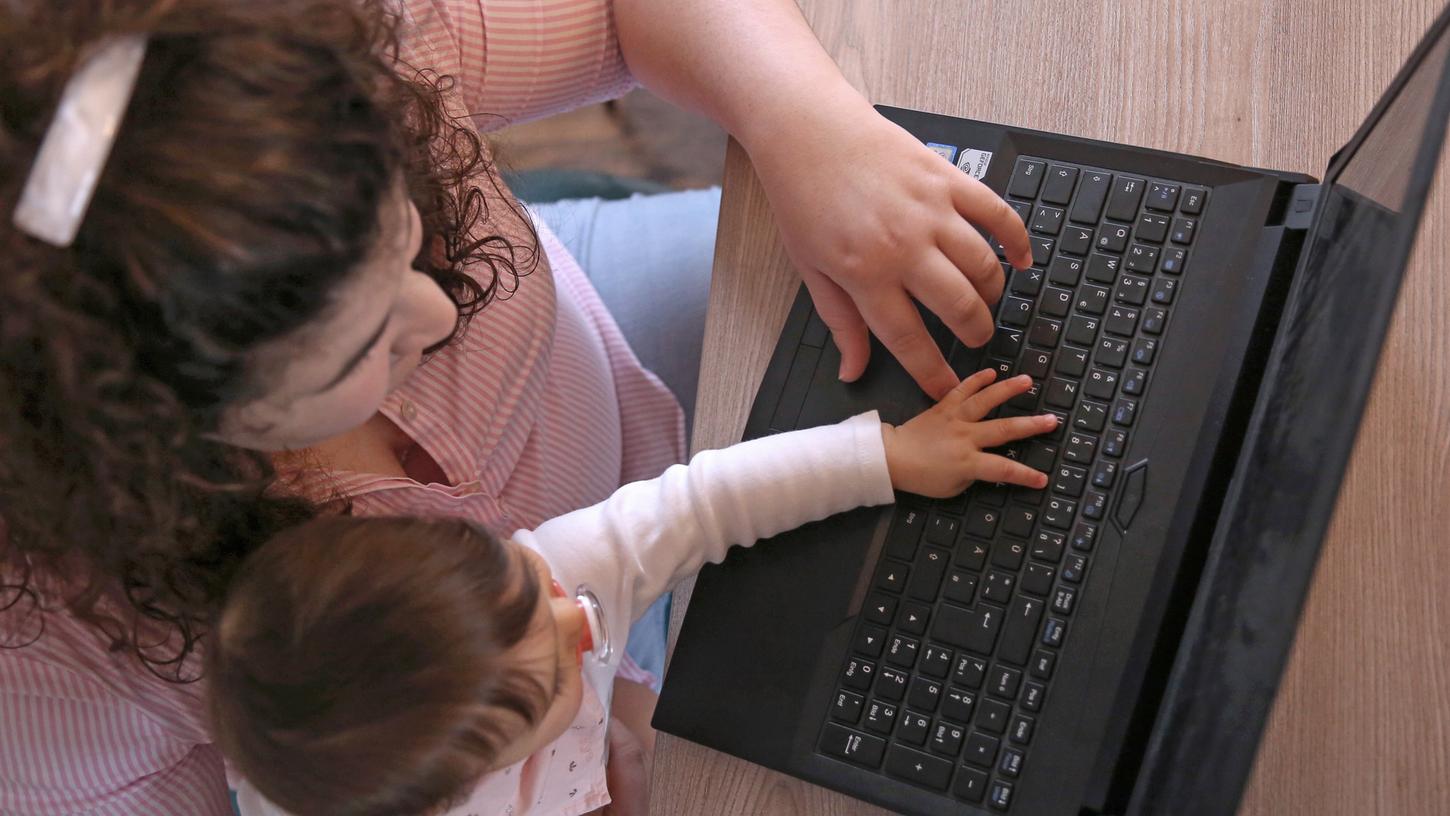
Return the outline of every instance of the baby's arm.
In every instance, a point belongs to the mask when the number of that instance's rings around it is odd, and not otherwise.
[[[535,530],[515,532],[514,539],[543,553],[562,580],[594,582],[595,592],[627,607],[630,621],[676,582],[698,570],[706,561],[719,562],[732,545],[745,545],[855,507],[890,503],[895,488],[933,496],[954,496],[978,478],[1042,487],[1047,476],[984,450],[1051,429],[1057,421],[1051,415],[982,421],[987,412],[1030,387],[1030,378],[1015,378],[993,385],[994,372],[987,370],[968,378],[937,405],[899,427],[882,424],[873,411],[838,424],[770,436],[699,454],[687,465],[674,465],[657,479],[627,484],[605,501],[546,522]]]

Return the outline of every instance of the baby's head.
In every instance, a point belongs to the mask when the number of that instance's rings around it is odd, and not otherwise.
[[[540,555],[461,520],[328,517],[309,522],[274,537],[246,560],[230,589],[215,629],[205,647],[212,727],[220,749],[263,796],[290,813],[382,814],[434,812],[467,794],[483,775],[517,762],[562,735],[578,711],[582,692],[580,659],[587,628],[583,612],[555,581]]]

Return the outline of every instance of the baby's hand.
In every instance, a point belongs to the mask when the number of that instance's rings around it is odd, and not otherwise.
[[[987,368],[965,379],[936,405],[898,427],[883,422],[883,436],[889,473],[895,489],[941,499],[962,493],[973,481],[1006,482],[1039,489],[1045,487],[1049,477],[1014,460],[984,451],[1054,429],[1059,419],[1051,414],[1006,418],[982,421],[989,411],[1030,388],[1032,380],[1027,374],[992,384],[997,372]]]

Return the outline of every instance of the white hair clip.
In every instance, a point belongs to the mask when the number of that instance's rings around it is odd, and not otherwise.
[[[28,177],[13,216],[13,223],[27,234],[59,247],[68,246],[74,239],[85,214],[133,91],[146,50],[146,38],[138,34],[105,39],[82,63],[66,85]]]

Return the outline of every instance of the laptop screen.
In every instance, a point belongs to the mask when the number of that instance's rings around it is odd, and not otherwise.
[[[1447,63],[1450,59],[1449,15],[1443,13],[1354,138],[1330,163],[1318,211],[1296,271],[1192,611],[1128,812],[1134,814],[1169,812],[1184,815],[1232,812],[1246,781],[1294,634],[1366,403],[1424,205],[1440,157],[1450,105]]]

